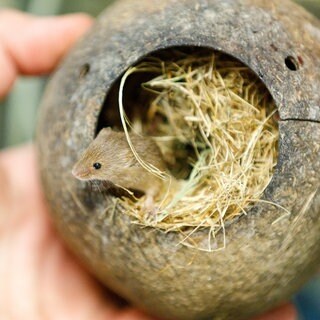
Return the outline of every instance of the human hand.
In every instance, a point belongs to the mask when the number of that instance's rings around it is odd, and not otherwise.
[[[59,239],[52,225],[40,186],[34,147],[29,145],[0,153],[0,304],[0,319],[9,320],[77,319],[114,320],[139,320],[154,319],[129,306],[120,307],[115,301],[87,272],[74,258]],[[74,15],[62,17],[38,18],[7,10],[0,12],[0,99],[8,93],[18,75],[38,75],[50,72],[77,39],[91,24],[91,19],[83,15]],[[286,305],[254,320],[295,320],[295,311],[291,305]]]

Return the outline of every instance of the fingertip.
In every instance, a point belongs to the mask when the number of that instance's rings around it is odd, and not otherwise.
[[[298,316],[297,311],[293,304],[288,304],[284,306],[283,307],[283,314],[285,315],[284,319],[290,320],[294,320],[298,319]]]
[[[293,304],[289,303],[284,305],[283,305],[276,308],[268,312],[262,316],[258,316],[252,320],[280,320],[278,319],[285,320],[296,320],[297,318],[297,312]]]
[[[90,16],[86,14],[82,13],[75,13],[71,14],[67,14],[59,16],[53,17],[53,20],[57,23],[59,23],[59,27],[60,29],[65,31],[69,34],[70,38],[71,43],[72,42],[76,40],[81,36],[90,28],[93,23],[93,18]],[[48,20],[48,18],[44,18],[44,20]]]
[[[13,86],[17,75],[17,71],[7,54],[4,49],[0,47],[0,63],[1,67],[0,80],[0,100],[5,97],[5,96],[10,90]]]
[[[157,319],[153,317],[148,315],[141,311],[134,308],[126,308],[128,309],[124,309],[116,318],[116,320],[155,320]]]
[[[94,20],[95,19],[91,16],[85,13],[80,12],[78,13],[65,14],[58,16],[56,16],[57,19],[62,20],[67,20],[71,21],[72,20],[76,22],[76,24],[80,25],[81,23],[85,29],[91,26]]]
[[[51,72],[66,53],[83,34],[89,29],[92,24],[93,20],[89,15],[81,13],[64,15],[63,16],[37,17],[14,10],[0,10],[0,41],[1,45],[0,50],[2,54],[0,62],[1,66],[5,65],[10,66],[11,71],[2,72],[3,79],[0,91],[2,97],[11,87],[17,73],[32,75],[45,74]],[[9,82],[7,75],[11,77]],[[12,73],[12,69],[17,71]]]
[[[19,67],[20,74],[39,74],[48,73],[52,71],[64,56],[74,45],[92,25],[93,20],[89,15],[78,13],[80,14],[71,14],[60,16],[40,18],[35,19],[29,27],[28,31],[25,35],[26,46],[20,51],[20,55],[16,60],[20,62]],[[33,60],[33,56],[37,56],[37,60]]]

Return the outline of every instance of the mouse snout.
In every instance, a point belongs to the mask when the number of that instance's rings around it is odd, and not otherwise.
[[[86,168],[80,168],[76,166],[72,169],[72,173],[75,178],[82,180],[86,180],[86,179],[90,174],[90,170]]]

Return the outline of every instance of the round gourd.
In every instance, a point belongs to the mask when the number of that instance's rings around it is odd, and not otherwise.
[[[119,0],[102,13],[92,29],[69,54],[49,83],[42,104],[37,132],[37,142],[43,186],[56,225],[67,244],[103,283],[134,304],[154,315],[168,319],[245,319],[290,298],[318,268],[320,263],[320,66],[320,25],[317,20],[297,5],[289,1],[241,0],[222,1],[216,0],[153,1],[147,0]],[[177,46],[205,47],[223,52],[237,59],[250,68],[262,81],[272,96],[279,111],[279,157],[273,178],[261,198],[268,201],[256,203],[247,213],[225,226],[226,243],[223,249],[207,252],[179,244],[182,236],[177,232],[164,232],[157,228],[139,226],[107,196],[74,179],[71,174],[72,167],[83,151],[95,137],[99,117],[108,91],[127,69],[152,52]],[[220,231],[215,239],[218,248],[224,242],[224,234]],[[196,236],[206,238],[208,232],[201,230]],[[284,216],[281,207],[285,208],[291,213]]]

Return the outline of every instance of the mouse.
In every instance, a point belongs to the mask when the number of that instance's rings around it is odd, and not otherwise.
[[[118,187],[130,190],[135,190],[143,192],[146,196],[145,204],[147,208],[153,207],[154,197],[158,194],[164,182],[162,179],[148,171],[140,164],[134,155],[129,145],[124,132],[120,131],[115,131],[110,127],[102,129],[88,147],[83,153],[73,167],[72,172],[73,176],[78,179],[84,181],[102,181],[107,188]],[[144,162],[153,166],[163,172],[168,171],[160,150],[156,143],[150,137],[140,136],[130,132],[130,139],[137,153]]]

